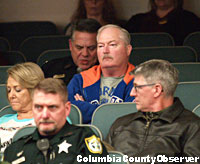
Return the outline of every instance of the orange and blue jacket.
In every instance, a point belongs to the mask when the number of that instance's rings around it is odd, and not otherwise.
[[[100,87],[101,75],[101,69],[100,65],[96,65],[98,66],[94,66],[88,70],[84,71],[79,74],[74,75],[74,76],[70,82],[67,87],[69,96],[69,102],[70,100],[72,104],[74,104],[81,110],[83,118],[83,123],[90,123],[91,121],[92,115],[95,109],[101,104],[99,103],[101,91]],[[134,79],[133,75],[128,74],[136,67],[128,62],[128,68],[126,73],[123,79],[117,86],[114,91],[112,95],[111,102],[113,103],[128,102],[132,102],[134,98],[130,96],[130,92],[133,86],[133,79]],[[81,100],[76,101],[74,97],[77,93],[83,97],[85,101],[79,101]]]

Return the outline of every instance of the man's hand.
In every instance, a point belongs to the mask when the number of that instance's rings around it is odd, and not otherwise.
[[[77,93],[74,97],[76,101],[80,100],[81,101],[85,101],[82,96]]]

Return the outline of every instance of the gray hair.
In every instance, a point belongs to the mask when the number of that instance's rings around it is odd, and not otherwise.
[[[112,24],[108,24],[104,26],[103,26],[98,30],[97,37],[97,42],[99,38],[99,36],[104,29],[109,28],[114,28],[119,29],[120,33],[120,34],[119,38],[123,40],[127,46],[128,44],[129,46],[131,39],[131,37],[128,31],[121,27],[117,25]]]
[[[178,82],[178,70],[169,62],[164,60],[154,59],[152,60],[147,61],[143,63],[142,63],[135,68],[131,73],[135,75],[142,75],[147,82],[150,83],[159,83],[161,84],[163,88],[163,92],[164,92],[166,96],[173,96],[177,86]]]

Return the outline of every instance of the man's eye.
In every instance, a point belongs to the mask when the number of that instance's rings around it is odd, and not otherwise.
[[[91,46],[93,47],[89,47],[89,51],[90,50],[92,51],[96,49],[96,46]]]
[[[115,43],[109,45],[112,47],[118,46],[116,45],[118,44],[113,44]]]
[[[83,48],[80,46],[76,46],[77,49],[80,50]]]
[[[40,110],[38,109],[42,109],[42,106],[40,105],[35,105],[34,108]]]
[[[49,106],[48,109],[52,111],[57,109],[57,106],[55,105],[51,105],[53,106]]]
[[[98,48],[102,48],[104,46],[102,45],[98,45]]]

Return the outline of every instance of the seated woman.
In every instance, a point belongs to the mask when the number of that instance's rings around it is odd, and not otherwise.
[[[131,17],[126,26],[126,28],[130,33],[145,32],[166,32],[172,35],[175,41],[176,46],[177,45],[182,45],[184,39],[188,34],[196,31],[200,31],[200,20],[196,15],[189,11],[185,10],[182,8],[183,4],[183,0],[149,0],[149,3],[151,7],[151,8],[150,12],[137,14]]]
[[[28,63],[17,64],[12,67],[8,69],[7,90],[7,94],[8,100],[12,108],[12,109],[16,111],[16,114],[8,114],[1,117],[0,118],[0,131],[1,147],[1,151],[4,151],[7,146],[11,143],[12,139],[12,138],[18,129],[24,127],[24,126],[35,125],[34,119],[33,119],[31,94],[34,88],[40,81],[44,79],[44,75],[42,71],[38,65],[30,62],[26,62]]]
[[[125,24],[123,20],[118,20],[116,17],[116,15],[114,7],[112,0],[79,0],[77,7],[71,18],[70,22],[66,27],[64,31],[65,34],[67,35],[71,35],[71,25],[77,21],[81,19],[91,18],[97,20],[102,26],[108,24],[117,24],[121,25]]]

